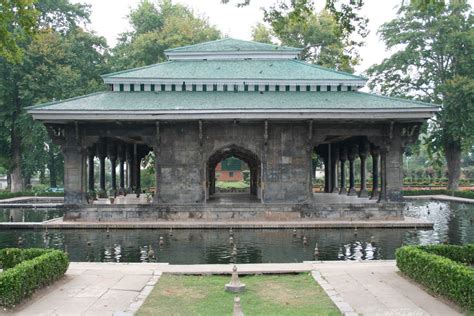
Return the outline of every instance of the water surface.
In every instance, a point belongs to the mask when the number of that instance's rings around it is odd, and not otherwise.
[[[107,231],[103,230],[0,230],[0,248],[17,246],[19,237],[23,240],[22,247],[49,247],[68,250],[72,261],[127,262],[146,262],[150,261],[167,262],[174,264],[225,263],[233,262],[244,263],[300,262],[315,259],[314,248],[318,247],[318,260],[363,260],[394,259],[394,250],[404,244],[421,244],[444,243],[459,244],[474,243],[474,205],[431,201],[409,202],[405,215],[427,219],[434,222],[434,230],[405,229],[297,229],[295,234],[292,229],[233,229],[233,238],[237,251],[237,256],[232,256],[233,245],[229,240],[229,230],[223,229],[192,230],[188,229],[171,231],[163,229],[116,230]],[[149,258],[150,245],[156,258]],[[159,237],[163,237],[164,244],[160,246]],[[303,244],[306,236],[307,245]]]

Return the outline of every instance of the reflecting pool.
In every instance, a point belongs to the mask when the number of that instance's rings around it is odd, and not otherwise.
[[[17,246],[19,237],[23,239],[22,247],[49,247],[68,250],[72,261],[137,262],[155,261],[176,264],[221,263],[237,262],[241,263],[296,262],[315,259],[315,246],[318,248],[317,260],[363,260],[394,259],[394,250],[404,244],[414,244],[447,243],[458,244],[474,243],[474,205],[431,201],[409,202],[405,215],[427,219],[434,222],[434,230],[405,229],[299,229],[295,232],[291,229],[233,229],[233,243],[231,243],[229,230],[220,229],[194,230],[190,229],[170,231],[163,229],[117,230],[51,230],[47,231],[37,230],[0,230],[0,248]],[[235,244],[237,255],[231,256]],[[150,246],[153,250],[154,256],[150,258]],[[164,238],[160,246],[160,237]]]

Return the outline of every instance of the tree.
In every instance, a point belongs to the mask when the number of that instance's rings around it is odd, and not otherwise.
[[[474,34],[473,25],[474,19],[470,6],[466,3],[453,1],[445,5],[428,2],[419,7],[416,2],[404,5],[400,8],[397,18],[383,25],[379,31],[388,48],[394,48],[396,52],[380,64],[372,67],[367,71],[371,78],[369,85],[375,91],[394,96],[408,97],[443,105],[442,109],[431,123],[428,130],[432,133],[429,139],[431,151],[443,151],[448,169],[448,189],[457,189],[459,184],[461,155],[463,149],[470,149],[474,141],[473,73],[474,57],[472,53],[474,48]]]
[[[157,63],[165,60],[164,50],[175,47],[193,44],[217,39],[221,37],[221,33],[204,18],[196,17],[190,9],[180,4],[172,4],[170,0],[162,0],[156,5],[148,0],[141,2],[137,9],[131,11],[128,17],[133,30],[122,34],[117,45],[112,51],[112,55],[111,64],[115,71]]]
[[[50,162],[47,158],[49,154],[55,159],[61,160],[60,156],[53,154],[58,151],[51,143],[44,128],[41,124],[32,121],[31,117],[25,113],[24,107],[38,103],[71,97],[103,89],[100,74],[104,72],[105,54],[107,49],[105,39],[83,31],[78,25],[88,19],[88,12],[84,6],[71,4],[64,0],[42,0],[37,3],[37,7],[40,12],[37,33],[23,42],[24,58],[21,64],[11,63],[4,59],[0,59],[0,161],[9,171],[12,192],[22,191],[32,174],[45,168],[47,164],[61,167],[61,161]]]
[[[327,8],[319,13],[315,11],[314,5],[311,0],[290,0],[292,1],[280,2],[264,12],[264,20],[271,26],[272,32],[283,45],[303,47],[302,58],[309,62],[340,70],[352,72],[354,66],[359,63],[359,56],[356,49],[363,43],[352,39],[354,31],[364,38],[366,36],[365,27],[367,20],[358,16],[352,4],[344,5],[342,11],[337,11],[334,3],[330,6],[331,2],[327,1]]]
[[[368,19],[360,15],[360,10],[364,4],[363,0],[326,0],[324,10],[317,13],[312,0],[288,0],[280,1],[268,9],[264,9],[264,21],[270,25],[270,31],[261,23],[252,29],[252,36],[255,41],[271,42],[271,35],[275,36],[283,45],[303,47],[302,58],[309,62],[340,70],[353,72],[353,67],[358,64],[360,60],[358,52],[358,48],[363,44],[363,39],[368,35],[367,26]],[[242,7],[250,4],[251,0],[235,0],[236,7]],[[232,2],[231,0],[221,0],[222,4]]]
[[[253,27],[252,28],[252,40],[258,42],[264,43],[273,44],[273,43],[271,39],[271,31],[262,23],[258,23]]]
[[[0,0],[0,56],[12,63],[19,63],[21,60],[23,55],[20,42],[29,36],[34,34],[36,27],[38,12],[34,7],[35,0]]]

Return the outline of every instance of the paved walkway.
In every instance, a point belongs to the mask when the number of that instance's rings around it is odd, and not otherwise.
[[[164,273],[209,274],[230,273],[233,265],[169,265],[161,263],[137,263],[125,264],[103,263],[72,263],[65,277],[49,288],[40,291],[31,299],[16,309],[14,314],[21,315],[132,315],[141,305],[163,272]],[[421,288],[400,275],[394,261],[376,261],[372,262],[312,262],[281,264],[238,264],[239,273],[284,273],[312,271],[313,276],[340,309],[347,315],[361,314],[366,315],[461,315],[458,311],[430,295]]]
[[[374,261],[372,262],[328,262],[313,264],[313,268],[320,273],[330,286],[327,290],[333,290],[339,294],[345,302],[353,308],[356,313],[366,315],[439,315],[445,316],[462,314],[438,299],[429,294],[416,284],[401,276],[394,261]]]

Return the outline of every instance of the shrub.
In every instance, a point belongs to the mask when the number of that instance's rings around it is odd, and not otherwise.
[[[472,260],[474,250],[474,246],[470,245],[461,247],[448,248],[454,246],[444,245],[438,246],[405,246],[396,250],[396,257],[397,265],[401,272],[438,294],[442,295],[469,310],[474,310],[474,270],[465,264],[450,259]],[[442,254],[449,257],[444,257],[437,254]]]
[[[37,193],[29,191],[21,192],[16,192],[14,193],[6,191],[0,191],[0,200],[5,199],[17,197],[28,196],[34,196],[55,197],[63,197],[65,193],[61,192],[45,192]]]
[[[428,195],[447,195],[464,198],[473,199],[474,199],[474,191],[454,191],[443,189],[432,189],[430,190],[404,190],[403,189],[402,194],[406,196]]]
[[[67,269],[69,264],[69,260],[67,254],[59,250],[43,249],[15,249],[4,249],[0,251],[0,262],[5,271],[0,274],[0,306],[8,307],[12,307],[19,303],[25,298],[31,295],[33,291],[49,284],[63,276]]]

